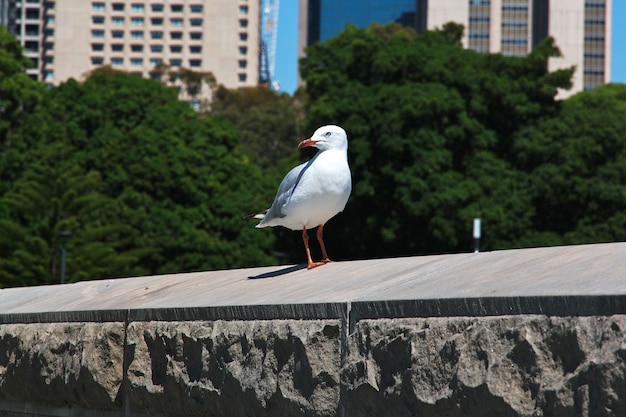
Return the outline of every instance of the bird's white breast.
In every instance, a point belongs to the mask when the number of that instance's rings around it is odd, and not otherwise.
[[[317,154],[303,173],[297,184],[281,211],[286,216],[280,221],[283,226],[296,230],[303,227],[312,228],[324,223],[344,209],[351,191],[351,175],[345,150],[331,149]]]

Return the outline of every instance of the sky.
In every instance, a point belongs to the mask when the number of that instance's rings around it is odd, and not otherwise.
[[[297,86],[297,55],[298,33],[298,0],[282,0],[280,4],[278,21],[275,72],[274,79],[280,82],[281,91],[293,94]],[[626,83],[626,0],[613,0],[612,32],[612,43],[611,82]]]

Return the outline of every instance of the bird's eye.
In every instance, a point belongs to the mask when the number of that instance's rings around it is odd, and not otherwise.
[[[329,137],[331,134],[331,132],[327,132],[323,135],[326,137]]]

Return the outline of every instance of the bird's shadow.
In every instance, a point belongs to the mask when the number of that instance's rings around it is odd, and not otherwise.
[[[306,264],[299,264],[301,265],[296,265],[281,269],[260,274],[255,276],[249,276],[248,279],[261,279],[277,277],[308,268]]]

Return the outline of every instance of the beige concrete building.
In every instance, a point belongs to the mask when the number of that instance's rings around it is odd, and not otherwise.
[[[336,35],[349,23],[364,27],[373,22],[383,24],[395,21],[412,26],[418,31],[438,28],[451,21],[463,24],[466,29],[462,44],[467,48],[486,53],[500,53],[511,56],[523,56],[547,36],[553,36],[563,56],[559,58],[550,58],[549,70],[576,66],[572,89],[560,92],[558,98],[564,98],[577,92],[594,88],[610,81],[611,51],[611,24],[612,0],[401,0],[389,0],[386,8],[366,8],[368,1],[362,0],[363,8],[357,8],[358,0],[336,0],[330,3],[319,0],[300,0],[300,32],[299,36],[300,58],[304,53],[304,48],[314,42]],[[412,15],[413,19],[397,18]]]
[[[561,91],[557,97],[564,98],[577,92],[594,88],[610,81],[611,53],[611,24],[612,0],[442,0],[428,2],[427,28],[432,29],[438,27],[451,20],[465,25],[466,30],[463,42],[465,46],[480,52],[500,53],[512,56],[521,56],[527,54],[536,45],[547,36],[552,36],[562,53],[562,57],[549,59],[549,69],[553,71],[561,68],[576,67],[576,71],[573,77],[573,87],[567,91]]]
[[[5,9],[5,23],[11,32],[18,35],[28,54],[35,60],[37,67],[32,73],[49,84],[56,85],[70,78],[81,79],[92,70],[103,65],[148,77],[160,63],[176,68],[182,67],[200,72],[212,71],[219,83],[231,88],[254,86],[259,83],[260,33],[260,0],[60,0],[54,1],[32,0],[1,0],[0,12]]]

